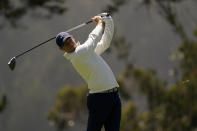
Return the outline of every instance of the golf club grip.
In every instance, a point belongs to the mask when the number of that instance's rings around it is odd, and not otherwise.
[[[87,22],[84,23],[88,24],[94,22],[91,20]],[[108,12],[106,16],[110,16],[110,14]],[[100,16],[103,17],[105,16]]]

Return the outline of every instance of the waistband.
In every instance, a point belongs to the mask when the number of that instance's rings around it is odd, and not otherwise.
[[[100,93],[109,93],[118,92],[118,87],[114,87],[114,88],[107,90],[99,92]]]

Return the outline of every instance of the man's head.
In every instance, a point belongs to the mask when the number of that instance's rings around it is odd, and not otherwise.
[[[66,32],[63,32],[59,33],[56,37],[56,43],[59,47],[60,49],[64,51],[69,53],[74,51],[77,46],[77,45],[74,38],[73,37],[73,36]]]

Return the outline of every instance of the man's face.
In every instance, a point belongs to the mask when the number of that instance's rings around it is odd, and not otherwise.
[[[61,48],[60,49],[69,53],[74,51],[77,46],[77,45],[74,38],[72,37],[68,37],[70,38],[67,38],[63,47]]]

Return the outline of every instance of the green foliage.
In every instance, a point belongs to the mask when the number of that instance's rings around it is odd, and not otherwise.
[[[126,87],[125,83],[123,79],[119,78],[118,80],[117,78],[117,81],[120,87],[119,90],[120,95],[123,99],[127,100],[131,99],[131,95],[126,88]]]
[[[182,1],[184,0],[165,0],[167,1],[160,0],[156,0],[156,2],[159,7],[159,11],[160,13],[166,20],[171,26],[172,28],[173,26],[174,31],[183,39],[188,39],[181,23],[178,21],[177,16],[176,9],[172,7],[174,6],[171,6],[175,3],[177,3]]]
[[[3,21],[1,21],[0,26],[3,27],[3,25],[4,21],[8,21],[13,27],[17,27],[17,23],[20,19],[31,11],[33,11],[35,14],[37,12],[37,14],[33,16],[37,16],[45,18],[49,18],[55,14],[62,14],[67,10],[63,4],[64,4],[65,0],[20,0],[16,2],[12,2],[11,0],[1,0],[0,3],[0,18],[3,18]],[[43,11],[48,12],[44,14]],[[42,9],[41,10],[36,10],[38,9]]]
[[[194,34],[195,37],[197,37],[197,29],[195,29]]]
[[[2,99],[0,103],[0,112],[4,112],[3,111],[6,107],[8,103],[7,101],[7,97],[5,93],[2,97]]]
[[[164,117],[163,112],[164,112],[163,108],[160,107],[160,108],[155,109],[151,111],[148,111],[139,115],[140,123],[139,121],[139,126],[141,131],[150,131],[155,130],[153,131],[158,131],[162,130],[162,126],[161,128],[162,124],[161,121],[163,118]]]
[[[170,129],[177,130],[192,130],[196,128],[197,128],[196,124],[197,120],[197,100],[196,102],[197,96],[197,80],[196,82],[197,70],[197,42],[189,41],[184,41],[181,46],[180,49],[181,53],[183,53],[183,58],[180,63],[180,70],[182,73],[182,77],[180,81],[175,85],[168,90],[166,97],[166,104],[165,109],[166,107],[166,113],[167,117],[165,117],[166,124],[167,123],[174,123],[165,127],[167,130],[170,126]],[[181,126],[176,126],[179,125]]]
[[[178,130],[180,131],[193,130],[197,128],[196,124],[197,118],[197,100],[196,102],[197,96],[197,84],[196,77],[192,75],[188,77],[189,81],[185,82],[181,81],[176,84],[168,89],[164,90],[162,84],[153,78],[154,75],[149,72],[144,71],[138,69],[133,71],[135,77],[140,89],[147,97],[148,105],[150,108],[145,112],[141,114],[137,115],[138,113],[135,108],[129,108],[123,109],[123,120],[122,118],[123,123],[121,127],[122,131],[126,131],[130,129],[137,130],[151,131],[154,130],[167,130],[171,131]],[[134,122],[138,122],[134,124],[136,125],[129,124]],[[129,102],[127,106],[130,106]],[[134,114],[131,118],[131,114]]]
[[[151,108],[151,109],[159,105],[164,98],[165,91],[165,87],[166,83],[158,79],[156,75],[155,71],[151,70],[146,71],[142,69],[138,68],[133,68],[135,67],[128,66],[124,73],[125,79],[129,79],[128,80],[132,78],[138,83],[139,88],[141,92],[147,95],[147,97],[149,104],[149,108]]]
[[[121,122],[120,131],[139,131],[139,124],[138,126],[139,120],[137,112],[137,109],[135,103],[131,102],[130,102],[123,108]]]
[[[184,41],[180,48],[180,52],[184,55],[184,57],[181,61],[180,65],[182,70],[185,76],[186,75],[192,75],[197,76],[197,52],[196,54],[197,48],[197,42],[189,41]]]
[[[140,90],[147,98],[148,105],[149,109],[143,113],[139,114],[136,108],[130,108],[123,109],[123,122],[121,126],[121,131],[126,131],[130,129],[137,130],[151,131],[154,130],[165,130],[172,131],[177,130],[182,131],[191,130],[195,130],[197,127],[195,123],[197,122],[197,83],[196,79],[197,73],[197,42],[185,40],[182,44],[179,49],[181,53],[185,56],[181,59],[180,64],[179,72],[183,73],[182,74],[182,78],[178,81],[173,86],[167,87],[166,83],[157,78],[155,71],[151,70],[146,70],[138,68],[131,66],[127,66],[124,73],[124,80],[131,81],[138,83],[138,87]],[[130,126],[126,125],[133,122],[138,122],[134,125],[130,124]],[[133,112],[135,112],[135,116],[129,117]],[[131,104],[127,102],[128,106]],[[127,120],[127,124],[125,122]]]
[[[75,121],[76,119],[80,119],[80,116],[84,113],[86,112],[86,99],[87,91],[87,86],[75,87],[65,86],[67,87],[62,88],[57,95],[57,98],[54,106],[51,110],[48,116],[48,120],[49,120],[54,123],[57,127],[60,130],[70,125],[68,125],[68,124],[70,120]]]
[[[116,52],[118,53],[117,56],[119,59],[128,60],[129,55],[131,50],[131,43],[127,42],[124,37],[120,36],[117,36],[117,33],[114,37],[114,38],[113,42],[115,47],[118,51]]]
[[[165,115],[167,115],[168,116],[164,117],[163,123],[164,127],[163,127],[164,129],[177,130],[191,130],[196,128],[196,126],[192,125],[194,126],[190,125],[193,123],[192,117],[197,115],[194,111],[191,111],[194,109],[193,105],[197,104],[197,103],[193,103],[194,100],[191,95],[193,95],[188,87],[183,87],[179,85],[175,85],[177,86],[171,87],[166,96],[165,109]]]

